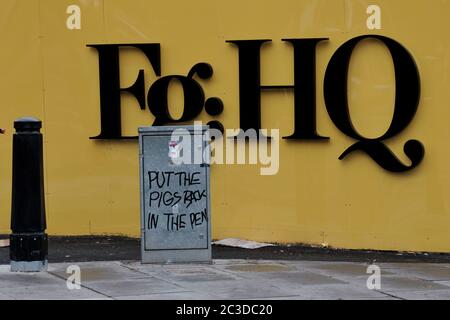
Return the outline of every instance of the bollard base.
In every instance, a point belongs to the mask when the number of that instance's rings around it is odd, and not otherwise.
[[[48,238],[47,234],[40,232],[42,233],[14,233],[10,235],[10,260],[11,272],[36,272],[47,271],[48,261],[47,257],[48,255]]]
[[[47,271],[48,265],[48,261],[46,260],[44,261],[11,261],[10,265],[11,269],[11,272],[43,272]]]

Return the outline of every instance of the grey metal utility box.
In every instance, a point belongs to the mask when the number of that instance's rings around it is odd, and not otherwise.
[[[139,127],[140,169],[141,207],[141,241],[142,263],[168,263],[211,262],[211,228],[209,159],[210,155],[209,145],[202,136],[207,134],[208,126],[165,126],[163,127]],[[187,159],[185,150],[180,151],[180,146],[190,147],[191,159],[188,163],[179,163],[182,158]],[[177,138],[174,139],[172,135],[175,130]]]

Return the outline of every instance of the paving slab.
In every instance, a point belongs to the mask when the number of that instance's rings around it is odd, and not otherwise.
[[[225,269],[229,271],[240,272],[251,274],[266,273],[285,272],[294,270],[295,269],[289,267],[289,266],[281,264],[272,264],[268,263],[266,264],[239,264],[226,266]]]
[[[390,293],[394,292],[407,291],[417,291],[424,290],[428,291],[441,290],[448,290],[450,293],[450,286],[446,286],[445,284],[440,284],[436,282],[429,281],[416,278],[412,278],[396,276],[385,276],[381,278],[381,291]]]
[[[442,281],[450,281],[450,265],[446,264],[417,264],[409,263],[401,264],[397,263],[395,264],[380,264],[383,273],[387,273],[396,274],[404,276],[415,277],[425,280]]]
[[[194,274],[176,275],[169,274],[167,273],[160,276],[162,278],[166,279],[170,281],[183,283],[184,282],[197,282],[201,281],[205,282],[214,281],[233,281],[237,279],[233,277],[223,274],[209,272],[205,272],[205,273]]]
[[[120,300],[219,300],[219,297],[211,293],[201,293],[193,291],[186,291],[182,292],[165,293],[157,294],[136,295],[128,296],[120,296],[114,298]]]
[[[395,296],[400,297],[403,299],[408,300],[450,300],[450,290],[423,290],[421,291],[409,291],[395,292]]]
[[[206,281],[186,282],[182,283],[183,287],[197,292],[204,293],[210,292],[212,293],[221,299],[254,299],[261,298],[284,297],[295,295],[288,290],[268,284],[249,280],[230,280],[228,281]]]
[[[130,264],[126,266],[142,273],[173,282],[182,282],[186,281],[190,282],[199,281],[214,281],[235,280],[236,278],[225,272],[223,272],[215,268],[211,265],[206,265],[202,264],[198,265],[187,264],[165,265],[147,265]]]
[[[316,263],[311,263],[305,264],[301,263],[297,263],[296,267],[300,269],[311,270],[315,272],[332,276],[340,277],[344,277],[348,276],[355,277],[363,276],[368,277],[367,270],[370,264],[358,263],[329,262],[320,262]],[[382,274],[387,275],[392,274],[386,270],[382,270]]]
[[[91,299],[103,299],[108,298],[103,295],[88,289],[84,288],[77,290],[69,290],[64,281],[63,284],[55,285],[40,285],[38,288],[34,287],[19,287],[7,288],[6,294],[12,298],[16,300],[68,300]]]
[[[180,286],[152,277],[147,277],[147,278],[123,280],[111,281],[97,281],[84,284],[87,287],[103,294],[109,297],[114,297],[136,295],[154,294],[183,292],[187,290]]]
[[[86,283],[97,281],[114,280],[123,280],[141,278],[145,275],[135,270],[130,269],[117,262],[101,262],[97,263],[83,263],[55,264],[49,267],[49,273],[58,277],[65,279],[71,276],[67,269],[70,266],[77,266],[80,268],[81,282]]]
[[[38,288],[41,286],[46,285],[65,286],[65,281],[45,272],[39,273],[15,273],[9,271],[5,272],[0,272],[0,292],[5,292],[11,288],[21,288],[25,287],[30,288]]]
[[[220,260],[209,264],[157,265],[143,265],[136,261],[125,261],[69,263],[49,264],[49,272],[35,273],[11,273],[8,265],[0,265],[0,300],[15,299],[110,299],[169,300],[244,299],[323,300],[341,299],[346,300],[437,299],[450,299],[450,280],[446,277],[450,264],[381,264],[381,290],[368,290],[366,283],[370,275],[366,273],[368,263],[334,262]],[[82,289],[70,291],[67,287],[66,280],[71,274],[66,272],[69,265],[79,265],[81,272]]]
[[[164,265],[161,269],[163,272],[175,275],[183,276],[188,275],[194,275],[206,273],[207,274],[227,274],[218,270],[218,269],[211,265]]]
[[[0,300],[14,300],[13,298],[3,293],[0,293]]]
[[[249,263],[252,264],[265,263],[265,261],[263,260],[242,259],[214,259],[212,263],[213,266],[221,266],[241,264],[245,264]],[[272,262],[273,264],[273,261],[269,261]]]
[[[350,299],[346,296],[345,298],[330,298],[325,295],[326,296],[320,295],[317,297],[293,296],[288,298],[288,299],[284,298],[280,298],[260,299],[252,299],[255,300],[264,300],[268,301],[273,300],[292,300],[296,301],[297,300],[302,301],[311,300],[354,300],[358,301],[379,300],[402,300],[392,297],[388,296],[378,297],[373,296],[369,297],[364,297],[358,296],[351,299]]]
[[[407,262],[388,263],[384,262],[385,263],[379,263],[379,265],[384,267],[388,269],[393,268],[408,268],[415,267],[420,269],[427,268],[442,267],[446,268],[450,268],[450,263],[433,263]]]
[[[141,262],[137,261],[125,261],[127,262],[122,262],[120,263],[122,267],[142,274],[147,275],[153,276],[158,274],[164,271],[164,269],[165,265],[147,264],[141,264]]]
[[[370,290],[366,288],[368,287],[363,288],[357,287],[351,284],[335,284],[331,285],[311,286],[303,286],[296,289],[291,289],[290,292],[295,295],[301,296],[305,300],[370,300],[374,299],[379,300],[390,300],[394,298],[381,292],[374,290]]]
[[[289,288],[293,287],[315,285],[321,285],[344,284],[345,282],[329,276],[307,271],[272,272],[260,272],[256,273],[252,272],[237,272],[233,272],[238,275],[247,279],[252,279],[255,281],[266,281],[266,282],[274,285],[278,285]]]
[[[381,287],[380,291],[388,293],[400,291],[409,291],[432,290],[450,290],[450,286],[448,286],[444,283],[436,282],[422,279],[411,276],[409,277],[407,276],[391,274],[387,275],[382,273],[381,276]],[[358,277],[344,276],[338,277],[339,280],[346,282],[352,285],[352,287],[360,289],[367,289],[367,284],[368,276],[356,276]]]

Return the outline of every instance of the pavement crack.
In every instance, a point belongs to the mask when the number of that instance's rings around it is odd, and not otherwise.
[[[111,296],[99,291],[89,287],[85,285],[80,283],[80,285],[81,287],[103,296],[110,299],[114,299],[115,298]],[[52,272],[47,272],[50,274],[54,276],[67,282],[67,279],[64,277],[59,275]]]
[[[147,273],[138,269],[126,265],[122,263],[120,263],[120,266],[132,271],[134,271],[141,274],[146,276],[147,277],[151,277],[158,280],[165,282],[180,288],[187,290],[190,290],[175,282],[160,276],[153,274]],[[169,274],[170,273],[165,270],[161,270],[161,272],[165,274]]]
[[[404,298],[398,296],[392,295],[394,294],[389,294],[389,293],[378,290],[376,290],[376,291],[389,297],[405,301],[409,300]]]

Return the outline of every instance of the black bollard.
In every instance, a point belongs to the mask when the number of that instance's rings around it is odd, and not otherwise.
[[[18,272],[38,272],[47,270],[48,238],[45,232],[46,224],[44,193],[43,154],[43,138],[40,132],[41,126],[41,121],[34,118],[20,118],[13,123],[16,131],[13,137],[13,164],[12,187],[12,201],[10,247],[11,271]]]

